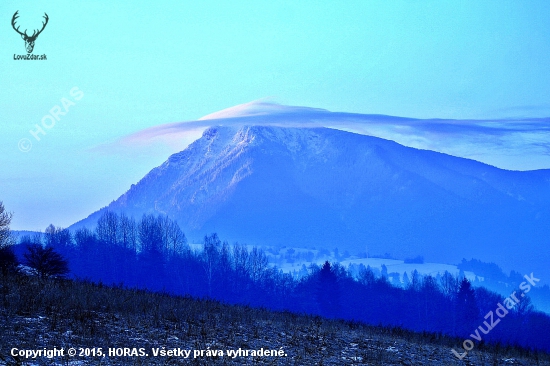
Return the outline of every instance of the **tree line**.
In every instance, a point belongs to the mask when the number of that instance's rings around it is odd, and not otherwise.
[[[67,261],[70,276],[105,284],[147,289],[174,294],[214,299],[229,303],[269,308],[389,326],[397,326],[415,331],[425,331],[467,338],[483,321],[485,315],[503,301],[503,297],[482,287],[475,287],[463,276],[455,276],[447,272],[440,276],[421,276],[416,270],[404,279],[405,285],[401,287],[392,286],[384,269],[379,276],[369,267],[362,266],[358,271],[350,271],[339,264],[326,262],[322,266],[310,265],[307,276],[297,279],[269,264],[266,254],[259,248],[221,240],[216,233],[204,236],[202,250],[192,250],[178,224],[164,216],[145,215],[139,220],[107,211],[100,217],[94,230],[83,228],[73,232],[50,225],[42,234],[20,238],[19,248],[49,248]],[[550,351],[550,338],[547,331],[550,327],[550,317],[543,313],[535,311],[526,295],[492,331],[482,337],[484,342],[499,342]]]

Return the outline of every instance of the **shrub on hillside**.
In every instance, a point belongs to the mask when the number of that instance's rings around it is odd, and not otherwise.
[[[27,251],[24,255],[25,259],[25,264],[34,270],[38,276],[42,278],[55,277],[64,277],[69,271],[67,261],[51,247],[45,248],[38,244],[32,244],[27,246]]]

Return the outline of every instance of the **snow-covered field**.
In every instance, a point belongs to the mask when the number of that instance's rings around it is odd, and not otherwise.
[[[389,274],[396,272],[402,276],[404,272],[408,273],[409,277],[414,270],[417,270],[419,274],[437,276],[437,274],[443,275],[446,271],[456,276],[460,272],[456,265],[437,263],[424,263],[422,264],[406,263],[402,260],[379,258],[360,258],[354,257],[340,261],[330,257],[324,259],[320,259],[309,262],[298,262],[290,263],[286,262],[282,264],[277,265],[283,272],[295,275],[299,275],[304,272],[304,267],[307,269],[312,263],[321,266],[327,260],[332,263],[339,263],[346,268],[349,268],[350,266],[363,264],[365,267],[370,266],[375,272],[382,271],[382,265],[385,265]],[[470,281],[474,281],[476,274],[465,270],[465,275]],[[478,281],[483,281],[483,277],[478,277]]]
[[[338,263],[355,274],[360,265],[370,266],[377,276],[381,275],[383,265],[386,266],[388,274],[398,273],[400,281],[403,281],[403,274],[406,272],[410,278],[413,271],[415,270],[421,275],[429,275],[433,276],[442,275],[447,271],[456,277],[460,272],[456,265],[437,263],[406,263],[402,260],[382,258],[368,258],[364,257],[340,255],[338,260],[334,252],[323,251],[315,249],[285,247],[280,249],[269,248],[264,249],[271,265],[275,266],[285,273],[289,273],[296,277],[301,277],[308,274],[308,268],[312,265],[322,266],[326,260],[333,264]],[[464,275],[472,282],[476,280],[476,274],[465,270]],[[191,249],[197,251],[201,251],[204,245],[200,244],[190,244]],[[477,281],[483,281],[483,277],[477,276]],[[253,246],[249,246],[250,251]]]

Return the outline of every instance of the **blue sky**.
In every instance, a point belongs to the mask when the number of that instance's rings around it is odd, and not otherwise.
[[[2,1],[0,5],[0,105],[2,112],[0,116],[0,199],[14,214],[13,229],[43,230],[49,223],[65,227],[112,201],[175,150],[197,136],[190,133],[180,144],[122,154],[99,148],[141,130],[168,123],[194,120],[220,110],[266,97],[286,105],[315,107],[340,112],[389,115],[419,118],[470,119],[522,117],[529,118],[550,117],[550,27],[547,20],[550,4],[545,1],[264,1],[201,2],[151,1],[114,2],[110,1]],[[34,54],[47,54],[47,61],[14,61],[14,54],[25,54],[24,42],[9,24],[15,11],[19,10],[21,29],[39,28],[45,11],[50,21],[36,42]],[[512,169],[544,168],[547,161],[525,153],[520,147],[531,139],[527,130],[522,136],[508,135],[507,154],[512,146],[518,146]],[[37,142],[29,132],[56,106],[63,107],[63,98],[74,103]],[[18,149],[19,140],[27,137],[34,144],[26,154]],[[84,94],[80,100],[71,99],[70,90],[76,86]],[[474,140],[465,140],[462,149],[479,149]],[[441,151],[453,139],[437,142]],[[499,154],[498,147],[492,146],[494,156]]]

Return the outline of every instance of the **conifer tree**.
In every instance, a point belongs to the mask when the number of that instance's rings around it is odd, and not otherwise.
[[[323,316],[332,317],[337,316],[340,305],[340,293],[338,279],[332,268],[330,263],[326,261],[318,274],[317,301]]]

